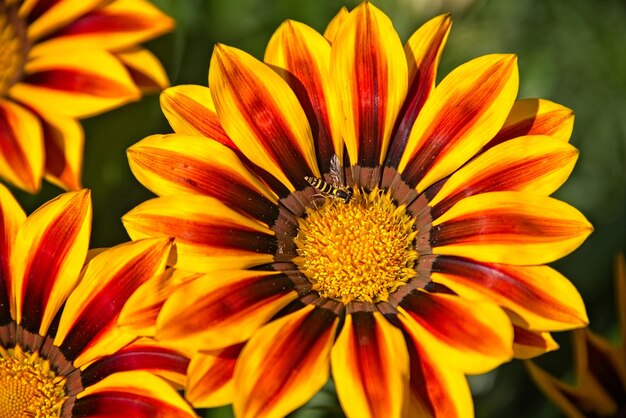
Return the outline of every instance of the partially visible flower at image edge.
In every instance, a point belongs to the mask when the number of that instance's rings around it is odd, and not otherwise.
[[[571,384],[552,376],[533,362],[526,362],[531,377],[548,398],[569,418],[620,418],[626,416],[626,261],[623,254],[619,254],[615,260],[616,290],[621,339],[618,346],[588,329],[573,331],[576,384]]]
[[[183,386],[189,359],[177,351],[120,331],[116,323],[123,305],[129,297],[141,284],[162,273],[172,244],[168,238],[142,240],[87,254],[91,225],[91,198],[87,190],[66,193],[48,202],[27,217],[8,190],[0,184],[0,332],[0,417],[78,417],[95,416],[192,418],[197,416],[191,407],[175,390]]]
[[[473,403],[465,375],[486,372],[513,358],[530,358],[558,347],[548,332],[583,327],[588,321],[582,300],[572,283],[546,264],[574,251],[593,229],[578,210],[549,196],[568,178],[579,153],[568,141],[573,127],[573,111],[544,99],[517,100],[518,75],[515,55],[497,54],[479,57],[455,69],[435,87],[436,69],[452,22],[448,14],[433,18],[411,36],[404,48],[388,17],[367,1],[350,12],[343,8],[322,35],[302,23],[287,21],[274,33],[265,51],[265,64],[239,49],[217,44],[210,63],[209,88],[185,84],[163,91],[160,104],[175,134],[149,136],[128,149],[130,166],[138,181],[160,197],[142,203],[122,218],[131,239],[164,236],[176,237],[170,266],[203,275],[177,285],[165,303],[158,292],[141,291],[133,306],[159,306],[152,318],[133,328],[131,310],[118,323],[143,336],[142,327],[158,341],[197,351],[189,366],[186,396],[197,408],[231,403],[238,418],[281,417],[307,403],[332,375],[340,404],[348,417],[391,417],[408,416],[473,417]]]
[[[35,0],[0,0],[0,178],[21,189],[34,193],[40,189],[42,177],[66,190],[78,190],[81,186],[84,134],[78,119],[92,116],[140,99],[142,92],[159,91],[170,85],[167,76],[160,62],[151,52],[137,45],[172,30],[174,21],[145,0],[84,1],[64,0],[57,1]]]

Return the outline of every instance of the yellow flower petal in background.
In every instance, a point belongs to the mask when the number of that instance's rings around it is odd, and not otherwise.
[[[33,113],[21,106],[6,100],[0,99],[0,123],[4,128],[0,136],[0,174],[11,183],[33,193],[39,189],[44,167],[44,148],[42,127],[40,122]]]
[[[168,80],[164,70],[156,57],[136,45],[173,29],[173,20],[145,0],[63,0],[55,1],[4,1],[0,7],[0,36],[2,63],[0,70],[0,125],[5,127],[0,134],[0,177],[12,184],[31,193],[39,192],[42,177],[67,191],[81,188],[82,160],[84,141],[82,129],[77,119],[95,115],[139,99],[142,92],[168,87]]]
[[[85,117],[106,111],[139,98],[140,93],[122,64],[110,52],[95,50],[85,52],[67,53],[62,56],[56,55],[44,55],[29,62],[25,69],[29,74],[23,82],[19,82],[11,88],[10,95],[17,100],[27,104],[36,109],[42,108],[46,110],[47,103],[55,103],[55,111],[71,117]]]
[[[52,37],[44,40],[34,45],[30,53],[34,57],[45,55],[60,54],[75,50],[89,50],[95,48],[111,51],[120,51],[134,46],[172,30],[174,26],[174,21],[147,1],[143,0],[116,0],[97,9],[85,16],[73,19]],[[64,3],[71,3],[66,0]]]
[[[163,90],[169,86],[169,80],[167,75],[158,58],[147,49],[139,48],[134,48],[114,53],[115,55],[126,68],[135,83],[143,93]]]

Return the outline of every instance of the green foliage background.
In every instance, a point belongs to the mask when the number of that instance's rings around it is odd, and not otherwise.
[[[391,18],[403,41],[425,21],[436,14],[452,11],[453,27],[439,70],[439,80],[457,65],[477,56],[490,53],[515,53],[519,55],[520,98],[543,97],[575,109],[576,120],[572,142],[581,152],[575,172],[555,195],[580,209],[595,226],[595,232],[578,251],[554,265],[579,288],[586,303],[592,328],[618,341],[614,299],[613,260],[615,253],[626,248],[626,24],[626,3],[620,0],[374,0]],[[207,84],[208,65],[213,46],[218,42],[241,48],[260,58],[273,31],[285,18],[301,21],[320,31],[343,5],[352,8],[358,2],[333,0],[152,0],[178,21],[176,31],[147,45],[162,59],[173,84]],[[92,247],[110,246],[128,240],[119,218],[137,204],[152,196],[131,175],[126,159],[125,149],[148,134],[172,132],[159,109],[158,96],[154,95],[110,113],[84,121],[86,136],[84,186],[92,189],[94,209]],[[471,378],[477,417],[559,417],[559,413],[538,391],[527,376],[521,362],[514,361],[487,375]],[[331,383],[323,391],[301,410],[290,415],[301,418],[342,417]],[[555,335],[563,349],[538,359],[541,366],[571,379],[569,334]],[[15,190],[16,197],[29,212],[61,191],[48,184],[38,196],[31,196]],[[207,417],[232,417],[229,407],[201,412]]]

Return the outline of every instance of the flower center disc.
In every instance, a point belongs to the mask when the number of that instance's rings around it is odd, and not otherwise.
[[[19,347],[7,350],[0,347],[0,418],[32,417],[51,418],[60,417],[62,403],[65,398],[65,393],[62,380],[56,378],[55,374],[50,370],[49,362],[40,358],[37,354],[26,354]]]
[[[26,50],[26,36],[24,23],[18,16],[17,5],[12,2],[0,2],[0,95],[2,95],[20,78],[25,60]]]
[[[332,298],[346,303],[352,300],[375,302],[386,300],[389,295],[415,275],[414,262],[419,257],[413,242],[417,234],[414,230],[414,218],[405,212],[405,206],[396,206],[386,192],[376,189],[369,193],[356,191],[352,199],[347,203],[340,199],[328,197],[320,208],[308,208],[307,216],[299,221],[299,231],[295,240],[299,256],[295,261],[300,269],[305,273],[321,297]]]

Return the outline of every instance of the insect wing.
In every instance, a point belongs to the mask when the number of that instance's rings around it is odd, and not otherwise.
[[[340,188],[345,187],[343,168],[339,159],[337,155],[333,154],[330,161],[330,170],[329,175],[331,184],[335,187]]]

